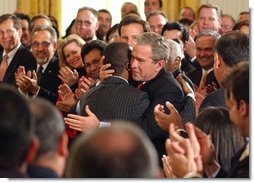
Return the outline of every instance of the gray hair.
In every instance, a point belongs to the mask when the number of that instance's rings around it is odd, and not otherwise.
[[[180,44],[170,39],[167,39],[167,40],[169,47],[169,51],[170,49],[169,54],[170,52],[169,57],[170,59],[169,60],[173,61],[178,57],[182,58],[181,59],[181,61],[184,57],[183,51],[182,50]]]
[[[217,43],[217,40],[221,37],[219,33],[213,30],[206,30],[201,32],[197,35],[196,40],[196,41],[201,37],[205,36],[209,36],[214,38]]]
[[[142,35],[137,38],[137,42],[136,44],[144,45],[148,45],[151,46],[152,52],[152,57],[151,59],[156,63],[160,60],[165,60],[163,61],[167,62],[169,58],[169,49],[166,38],[156,33],[152,32],[146,32],[142,34]]]
[[[36,27],[32,30],[31,37],[33,36],[35,32],[42,31],[48,31],[50,33],[51,37],[51,41],[55,43],[57,42],[57,35],[55,30],[52,26],[48,26],[42,25],[43,26]]]

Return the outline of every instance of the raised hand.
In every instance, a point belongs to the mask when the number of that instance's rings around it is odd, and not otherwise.
[[[102,81],[107,78],[111,76],[113,76],[111,75],[115,72],[114,71],[113,69],[107,69],[111,67],[111,64],[109,63],[105,65],[103,65],[101,66],[99,74],[100,81]]]
[[[59,69],[59,73],[58,77],[63,81],[61,82],[68,84],[66,85],[71,86],[77,82],[78,82],[79,76],[78,72],[74,69],[73,71],[67,66],[63,67],[61,67],[60,71]]]
[[[56,105],[60,110],[65,112],[69,112],[71,108],[77,101],[74,96],[74,94],[67,84],[63,84],[58,87],[58,94],[61,100],[57,101]]]

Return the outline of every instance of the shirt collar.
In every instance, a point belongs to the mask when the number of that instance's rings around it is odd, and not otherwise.
[[[16,47],[8,53],[8,61],[7,59],[8,65],[9,65],[13,58],[15,54],[18,50],[21,45],[21,43],[19,43],[17,47]],[[5,50],[4,49],[3,56],[3,58],[6,54]]]

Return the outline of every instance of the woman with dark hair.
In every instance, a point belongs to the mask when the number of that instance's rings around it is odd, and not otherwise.
[[[204,132],[209,135],[210,135],[213,143],[215,147],[215,157],[216,159],[223,168],[223,169],[227,171],[230,169],[231,163],[230,161],[232,157],[239,149],[239,147],[242,147],[244,143],[244,140],[241,135],[239,131],[234,124],[230,121],[228,108],[227,109],[223,107],[208,107],[201,112],[193,123]]]

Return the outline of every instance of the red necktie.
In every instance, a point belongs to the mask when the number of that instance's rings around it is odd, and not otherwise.
[[[140,90],[143,84],[143,82],[142,82],[138,84],[137,89]]]
[[[8,67],[8,55],[6,54],[3,58],[3,59],[0,65],[0,81],[3,81],[4,76]]]

